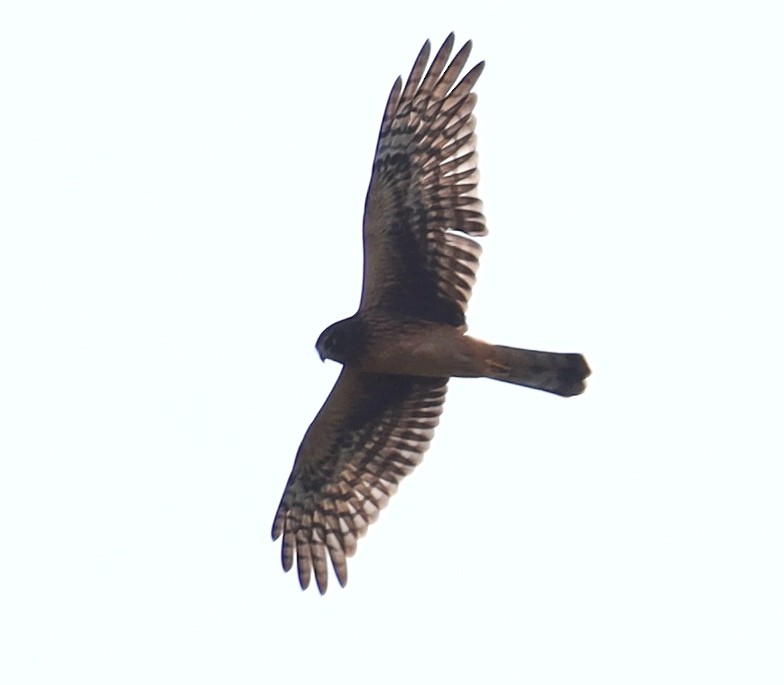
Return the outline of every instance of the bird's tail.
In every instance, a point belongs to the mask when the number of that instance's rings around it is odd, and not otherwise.
[[[585,390],[585,379],[590,375],[591,371],[582,355],[575,353],[556,353],[527,350],[495,345],[493,359],[489,361],[488,377],[502,381],[545,391],[567,397],[577,395]]]

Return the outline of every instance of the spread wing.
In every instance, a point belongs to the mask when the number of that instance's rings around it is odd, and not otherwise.
[[[296,553],[299,580],[303,590],[308,586],[313,570],[319,590],[323,594],[327,587],[327,554],[341,585],[347,582],[346,558],[355,553],[357,539],[362,536],[395,491],[400,480],[418,465],[431,440],[442,410],[448,379],[368,374],[344,368],[328,398],[305,434],[275,518],[272,531],[273,541],[282,535],[282,561],[285,571],[291,570]]]
[[[403,88],[399,77],[390,94],[383,117],[365,207],[363,232],[364,248],[364,272],[360,310],[380,306],[404,315],[459,326],[465,324],[465,312],[475,278],[481,247],[467,236],[481,236],[487,233],[481,202],[477,196],[478,179],[474,109],[477,94],[471,92],[483,69],[484,62],[477,64],[457,83],[458,78],[469,57],[472,42],[468,41],[448,64],[455,36],[450,34],[425,73],[431,45],[426,41]]]

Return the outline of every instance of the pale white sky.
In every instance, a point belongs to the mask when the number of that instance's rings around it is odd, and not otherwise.
[[[782,19],[776,2],[529,3],[398,2],[358,9],[349,5],[157,2],[6,3],[0,11],[0,549],[0,681],[7,683],[196,683],[337,682],[648,683],[781,683],[784,679],[784,476],[781,402],[784,122]],[[488,65],[477,87],[481,190],[490,229],[469,314],[470,332],[496,343],[585,353],[594,371],[586,395],[569,400],[489,381],[453,381],[432,449],[359,545],[346,590],[300,592],[294,574],[283,574],[269,528],[300,439],[339,372],[335,364],[321,364],[312,345],[325,325],[354,312],[360,293],[362,206],[383,105],[396,75],[407,73],[425,37],[439,44],[451,29]]]

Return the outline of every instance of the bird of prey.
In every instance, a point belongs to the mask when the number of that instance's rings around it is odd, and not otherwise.
[[[328,556],[341,586],[347,583],[346,561],[401,481],[422,459],[438,423],[450,377],[485,377],[567,396],[581,394],[590,371],[582,355],[525,350],[486,343],[466,335],[465,312],[475,277],[481,248],[473,238],[488,233],[477,189],[478,179],[474,108],[478,96],[472,91],[485,65],[481,61],[458,80],[470,55],[470,40],[450,60],[455,36],[450,33],[428,67],[431,43],[425,42],[405,83],[398,77],[385,107],[376,149],[363,219],[364,271],[360,305],[355,315],[330,325],[319,337],[315,346],[321,358],[339,361],[344,367],[326,401],[304,435],[272,527],[273,541],[282,536],[282,565],[287,572],[296,558],[300,587],[307,588],[313,573],[322,595],[328,587]]]

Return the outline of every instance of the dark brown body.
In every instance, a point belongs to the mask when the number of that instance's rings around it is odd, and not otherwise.
[[[319,354],[344,365],[332,391],[304,435],[273,524],[273,539],[282,538],[281,559],[286,571],[296,565],[301,587],[306,588],[314,575],[320,592],[326,592],[329,561],[341,586],[347,582],[347,558],[354,554],[357,542],[404,479],[421,461],[429,445],[442,412],[450,377],[486,377],[566,396],[581,394],[590,371],[582,355],[531,351],[489,344],[466,335],[465,315],[482,249],[476,239],[488,233],[479,195],[473,89],[484,67],[481,61],[461,77],[472,47],[469,40],[452,58],[454,35],[449,35],[430,62],[430,42],[424,44],[406,81],[396,79],[384,110],[365,205],[363,224],[364,262],[362,292],[357,314],[328,327],[316,341]]]
[[[357,314],[328,327],[318,339],[317,348],[322,359],[329,358],[366,373],[436,377],[484,377],[542,390],[564,396],[579,395],[585,388],[584,380],[591,374],[583,355],[572,353],[557,353],[529,350],[490,344],[465,334],[465,327],[408,318],[376,309]]]

